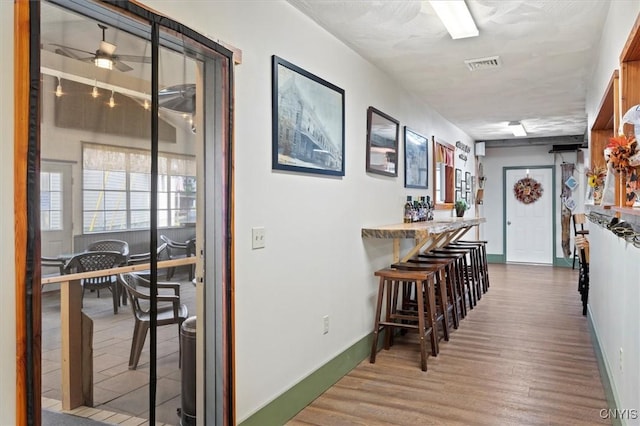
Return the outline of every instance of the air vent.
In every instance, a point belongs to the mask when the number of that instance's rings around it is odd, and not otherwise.
[[[488,57],[475,59],[470,59],[464,61],[470,71],[474,71],[486,69],[497,68],[501,66],[501,61],[499,56]]]

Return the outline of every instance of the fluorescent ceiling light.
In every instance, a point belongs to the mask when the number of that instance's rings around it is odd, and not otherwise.
[[[527,136],[527,133],[523,126],[520,122],[509,122],[508,125],[509,129],[513,134],[514,136],[518,137]]]
[[[479,32],[464,0],[430,0],[430,4],[440,19],[443,23],[453,39],[456,39],[479,36]]]

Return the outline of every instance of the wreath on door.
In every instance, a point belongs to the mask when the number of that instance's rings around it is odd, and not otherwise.
[[[542,185],[537,181],[529,177],[525,177],[516,182],[514,186],[514,194],[517,200],[525,204],[530,204],[538,200],[541,196],[543,192]]]

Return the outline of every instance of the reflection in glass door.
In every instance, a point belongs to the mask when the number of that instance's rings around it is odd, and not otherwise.
[[[68,163],[74,184],[68,193],[71,205],[63,215],[71,221],[66,229],[73,237],[70,247],[56,249],[49,255],[66,260],[93,247],[96,242],[119,241],[127,245],[127,260],[122,266],[151,262],[140,277],[150,300],[142,301],[143,308],[157,313],[157,321],[151,320],[148,331],[136,337],[134,331],[148,314],[137,311],[132,291],[125,307],[128,277],[120,277],[123,290],[118,313],[114,315],[109,298],[88,292],[82,296],[82,311],[93,325],[93,334],[84,342],[82,404],[135,418],[179,425],[181,420],[175,413],[184,404],[186,386],[189,398],[198,400],[197,414],[208,424],[229,422],[232,397],[230,302],[229,210],[230,96],[231,81],[230,52],[169,19],[158,26],[151,13],[142,13],[136,5],[123,4],[124,12],[94,2],[72,3],[54,1],[41,3],[42,136],[42,157]],[[42,337],[42,396],[54,400],[65,400],[65,369],[59,353],[65,345],[64,330],[55,331],[62,308],[58,297],[42,296],[43,321],[51,329]],[[180,359],[180,322],[188,316],[197,316],[197,372],[197,398],[194,379],[187,384],[179,363],[196,363],[196,359]],[[198,264],[163,268],[162,261],[186,258]],[[57,213],[51,203],[42,206],[49,220],[40,224],[42,233]],[[51,185],[42,194],[51,200],[56,190]],[[173,301],[181,314],[173,322],[166,319],[175,312]],[[172,290],[177,299],[167,302],[166,294]],[[41,178],[52,183],[52,176],[42,172]],[[169,285],[157,286],[158,281],[170,281]],[[157,44],[151,42],[155,31]]]

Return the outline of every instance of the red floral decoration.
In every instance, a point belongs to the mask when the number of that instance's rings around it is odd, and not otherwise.
[[[530,204],[538,200],[541,196],[543,192],[542,185],[537,181],[529,177],[525,177],[516,182],[514,186],[514,194],[517,200],[525,204]]]

